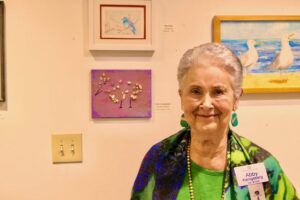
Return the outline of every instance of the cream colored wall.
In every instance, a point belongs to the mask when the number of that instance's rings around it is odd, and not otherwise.
[[[229,0],[224,1],[214,0],[187,0],[183,1],[165,0],[153,0],[154,33],[157,43],[156,50],[153,56],[145,56],[139,53],[114,53],[110,54],[101,52],[89,53],[88,48],[88,25],[87,0],[5,0],[6,8],[6,64],[7,102],[0,105],[0,200],[122,200],[129,199],[130,191],[143,155],[151,145],[179,129],[180,106],[177,94],[176,69],[179,57],[188,48],[211,40],[211,21],[214,15],[296,15],[300,13],[300,1],[296,0],[251,1]],[[299,139],[300,94],[275,94],[273,95],[244,95],[238,112],[240,124],[236,130],[272,152],[278,158],[286,172],[300,192],[300,182]],[[105,69],[108,68],[137,69],[153,69],[153,118],[147,119],[92,120],[90,116],[90,69]],[[50,141],[52,132],[83,132],[83,164],[69,164],[53,165],[51,160]],[[158,110],[158,103],[170,103],[170,110]],[[173,25],[173,32],[164,32],[164,25]]]

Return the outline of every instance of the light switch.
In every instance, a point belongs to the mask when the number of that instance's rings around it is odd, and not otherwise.
[[[53,134],[52,137],[52,157],[53,163],[71,163],[82,162],[82,134]]]

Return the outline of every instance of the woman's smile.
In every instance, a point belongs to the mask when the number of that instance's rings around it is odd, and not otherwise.
[[[192,129],[196,131],[220,131],[227,127],[236,101],[235,100],[232,85],[233,83],[230,74],[216,66],[212,66],[209,62],[204,60],[205,64],[190,68],[185,77],[180,91],[182,108],[184,112],[185,118]],[[204,67],[209,66],[211,67]]]
[[[209,112],[211,113],[205,112],[207,113],[201,112],[195,112],[195,114],[197,117],[208,118],[214,118],[219,116],[221,114],[218,112],[219,113],[215,112]]]
[[[197,114],[198,117],[209,118],[214,118],[218,116],[217,114],[210,114],[208,115],[204,114],[206,115],[202,114]]]

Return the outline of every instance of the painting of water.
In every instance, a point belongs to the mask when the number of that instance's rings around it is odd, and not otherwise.
[[[300,22],[283,22],[279,23],[271,22],[239,22],[237,27],[237,22],[225,22],[221,24],[222,35],[221,42],[225,44],[229,47],[239,56],[248,51],[249,49],[247,42],[250,39],[255,41],[255,48],[258,54],[258,58],[256,64],[248,71],[251,73],[274,73],[279,70],[275,68],[269,68],[270,65],[275,58],[277,54],[281,52],[282,46],[283,37],[287,37],[287,44],[283,44],[284,45],[288,45],[294,57],[294,61],[289,67],[282,69],[282,71],[291,72],[300,71]]]
[[[232,16],[230,17],[215,17],[214,24],[214,38],[215,40],[224,44],[231,49],[240,59],[244,73],[244,90],[251,93],[264,92],[293,92],[300,91],[300,16],[286,19],[281,16],[277,21],[275,16],[271,17],[253,16],[248,19],[244,16]]]

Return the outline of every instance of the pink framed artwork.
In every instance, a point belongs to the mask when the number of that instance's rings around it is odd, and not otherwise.
[[[91,74],[92,98],[92,118],[151,118],[151,70],[120,70],[106,69],[104,70],[92,70]]]

